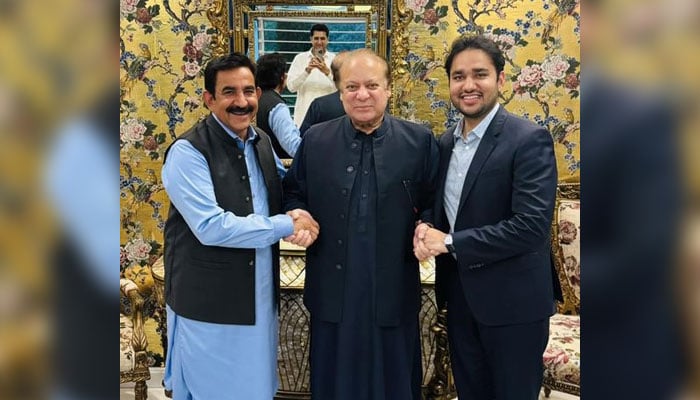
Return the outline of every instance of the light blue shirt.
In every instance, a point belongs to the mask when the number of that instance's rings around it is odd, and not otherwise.
[[[454,232],[454,226],[464,184],[469,168],[483,136],[499,108],[499,104],[497,102],[494,107],[480,123],[471,131],[467,134],[466,141],[462,135],[464,123],[464,119],[461,119],[453,133],[455,142],[447,172],[446,178],[444,198],[444,207],[448,221],[450,225],[450,233]]]
[[[289,107],[284,103],[279,103],[273,108],[269,114],[269,125],[283,149],[293,158],[301,142],[301,136],[300,131],[294,122],[289,111]]]
[[[244,153],[253,200],[254,214],[242,216],[223,210],[217,203],[208,165],[203,155],[186,140],[178,140],[171,147],[162,172],[163,184],[173,205],[177,208],[196,237],[205,245],[256,249],[255,288],[255,325],[237,325],[209,323],[185,318],[167,308],[168,328],[168,353],[165,374],[165,385],[178,398],[212,399],[237,398],[269,400],[277,390],[277,322],[274,298],[271,245],[294,232],[292,218],[284,214],[269,216],[266,185],[254,149],[254,140],[257,135],[253,128],[249,128],[248,139],[244,142],[217,120]],[[279,159],[275,157],[278,173],[283,177],[284,169]]]
[[[44,173],[44,186],[65,232],[77,246],[78,250],[85,259],[90,268],[87,272],[100,288],[107,292],[113,291],[119,276],[119,223],[119,198],[118,189],[115,183],[119,178],[119,165],[115,153],[116,145],[111,145],[99,127],[86,118],[77,118],[64,125],[59,131],[47,157]]]
[[[224,210],[217,204],[212,180],[207,162],[203,155],[187,140],[178,140],[170,148],[166,162],[162,170],[162,179],[164,187],[172,203],[180,213],[198,240],[205,245],[238,248],[264,248],[293,233],[293,225],[291,217],[284,215],[268,216],[267,191],[253,146],[253,140],[257,135],[253,127],[249,128],[248,140],[244,143],[239,137],[219,122],[215,115],[213,116],[244,152],[253,199],[254,213],[247,216],[237,216],[232,212]],[[279,159],[275,156],[278,173],[283,178],[285,170]]]

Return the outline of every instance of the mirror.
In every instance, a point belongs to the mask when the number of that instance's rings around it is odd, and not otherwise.
[[[401,82],[403,77],[407,72],[405,59],[408,51],[408,38],[406,27],[413,16],[411,9],[406,9],[404,0],[397,0],[390,3],[386,0],[216,0],[206,14],[217,31],[217,35],[213,39],[213,55],[218,56],[233,51],[247,53],[252,60],[267,52],[279,51],[284,53],[280,43],[296,43],[299,52],[309,49],[308,30],[291,29],[284,24],[298,25],[317,23],[324,23],[329,26],[331,39],[329,45],[330,51],[363,47],[371,48],[387,59],[391,70],[392,82]],[[392,96],[390,100],[390,110],[393,114],[397,110],[398,96]]]

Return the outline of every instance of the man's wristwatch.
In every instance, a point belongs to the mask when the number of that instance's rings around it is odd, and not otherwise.
[[[447,234],[444,239],[444,242],[445,246],[450,253],[455,254],[456,252],[455,248],[453,244],[453,238],[451,234]]]

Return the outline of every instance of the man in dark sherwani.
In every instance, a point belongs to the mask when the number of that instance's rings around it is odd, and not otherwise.
[[[418,221],[429,218],[433,202],[438,163],[437,143],[428,128],[392,117],[384,111],[391,94],[388,67],[385,60],[366,48],[351,52],[340,68],[340,95],[346,112],[345,116],[313,126],[307,131],[284,181],[285,207],[291,209],[299,207],[308,210],[320,224],[321,232],[316,242],[307,249],[304,302],[311,315],[311,390],[313,399],[356,400],[419,400],[421,396],[421,357],[418,315],[421,302],[420,278],[418,261],[412,253],[413,230]]]

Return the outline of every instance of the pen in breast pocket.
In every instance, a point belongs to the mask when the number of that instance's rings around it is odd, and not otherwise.
[[[417,208],[414,202],[409,188],[410,182],[410,180],[402,180],[403,185],[405,189],[409,200],[413,210],[416,215],[418,212]]]

